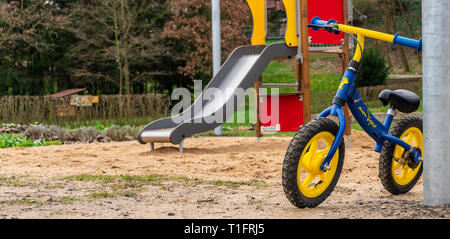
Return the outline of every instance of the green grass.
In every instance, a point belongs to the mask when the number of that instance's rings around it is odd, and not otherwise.
[[[59,145],[62,143],[61,142],[57,140],[53,141],[37,140],[32,141],[34,140],[29,139],[24,136],[17,134],[7,134],[5,133],[0,135],[0,148],[22,147],[45,146],[54,145]]]
[[[218,186],[222,186],[236,188],[240,186],[253,186],[257,187],[267,185],[262,181],[258,180],[240,181],[233,181],[211,180],[203,180],[193,179],[183,176],[170,176],[154,174],[141,176],[137,175],[101,175],[81,174],[79,175],[64,177],[63,176],[62,180],[69,181],[90,181],[106,183],[126,183],[128,184],[132,183],[135,187],[139,187],[145,185],[162,186],[169,182],[177,182],[183,185],[188,186],[204,184]],[[102,192],[97,193],[93,193],[89,197],[93,198],[97,198],[108,197],[112,196],[113,194]]]
[[[376,101],[371,101],[365,102],[366,106],[369,108],[372,113],[386,113],[389,108],[389,105],[385,106],[383,106],[381,102],[378,100],[374,100]],[[418,112],[423,112],[423,100],[421,99],[419,107],[417,111]]]
[[[255,137],[255,130],[239,129],[228,128],[224,123],[222,130],[222,135],[224,136],[245,137]],[[294,136],[296,132],[278,132],[274,133],[267,133],[263,134],[266,136],[273,137],[292,137]],[[208,131],[201,133],[195,135],[202,136],[212,136],[214,135],[214,131],[212,129],[211,131]]]
[[[239,127],[246,127],[248,128],[256,121],[255,116],[255,108],[254,104],[250,104],[247,98],[245,104],[241,105],[234,114],[223,126],[223,133],[227,135],[240,136],[250,136],[254,135],[254,131],[245,131],[233,129]],[[295,83],[295,67],[284,63],[280,61],[272,61],[263,73],[263,83]],[[310,85],[311,93],[322,92],[333,92],[339,87],[341,76],[338,74],[311,74],[311,81]],[[296,88],[280,88],[278,93],[288,93],[295,92]],[[291,136],[294,134],[289,132],[287,133],[276,133],[272,136]],[[213,133],[209,131],[199,135],[208,135]],[[271,92],[271,88],[267,89],[268,94]]]
[[[354,130],[364,131],[362,127],[357,123],[356,122],[352,122],[351,125],[351,129]]]
[[[95,192],[88,194],[87,197],[90,198],[94,199],[105,198],[110,198],[115,197],[115,194],[107,192]]]
[[[268,66],[262,75],[263,83],[291,83],[291,84],[296,82],[295,71],[295,67],[290,65],[285,64],[279,61],[272,61]],[[335,91],[339,85],[341,79],[341,75],[337,74],[310,74],[310,87],[311,93],[322,92],[326,92]],[[280,93],[285,93],[296,92],[295,88],[280,88]]]
[[[3,185],[11,187],[23,187],[28,186],[33,183],[33,180],[29,178],[26,177],[28,176],[6,176],[0,175],[0,185]]]
[[[99,130],[104,130],[109,128],[115,125],[122,126],[142,126],[147,124],[155,120],[167,116],[159,115],[161,116],[149,117],[134,117],[130,119],[117,119],[101,120],[79,121],[76,120],[70,121],[65,122],[62,126],[68,129],[76,129],[76,128],[92,126],[96,129]]]
[[[241,186],[252,186],[256,187],[265,186],[265,185],[266,184],[259,180],[240,181],[226,181],[217,180],[213,181],[203,181],[204,184],[210,184],[216,186],[222,186],[234,188],[237,188]]]
[[[319,61],[319,60],[328,61],[332,60],[336,58],[336,55],[326,54],[321,53],[317,53],[315,54],[310,54],[310,58],[309,62],[312,63]]]
[[[283,39],[274,39],[272,40],[266,40],[266,45],[269,45],[274,43],[278,43],[285,42],[285,40]]]
[[[311,76],[310,89],[311,93],[328,92],[335,92],[339,86],[342,76],[338,74],[312,74]]]
[[[65,177],[64,176],[63,180],[72,181],[99,181],[104,183],[108,183],[121,181],[126,182],[138,182],[146,184],[163,179],[170,179],[175,180],[180,178],[175,177],[168,177],[161,175],[157,175],[153,174],[144,176],[128,175],[99,175],[83,174],[79,174],[81,175],[77,175]]]
[[[43,206],[44,204],[44,202],[40,200],[31,198],[23,198],[21,199],[17,199],[5,201],[0,201],[0,204],[15,205],[21,205],[38,206]]]
[[[78,200],[72,197],[66,196],[65,196],[61,198],[60,199],[59,201],[63,204],[72,204],[72,203],[77,201]]]
[[[119,197],[128,197],[134,198],[139,197],[141,192],[145,189],[145,186],[154,186],[158,187],[162,190],[169,190],[174,187],[194,187],[198,185],[205,185],[209,187],[225,187],[235,189],[244,186],[259,188],[267,186],[266,182],[259,180],[236,181],[224,180],[202,180],[194,178],[190,178],[183,176],[169,176],[156,174],[144,175],[105,175],[79,174],[81,175],[76,175],[59,178],[55,180],[62,180],[66,183],[71,181],[94,182],[96,186],[96,190],[89,193],[83,196],[85,199],[98,200]],[[71,197],[64,197],[59,200],[62,204],[69,204],[78,200]]]

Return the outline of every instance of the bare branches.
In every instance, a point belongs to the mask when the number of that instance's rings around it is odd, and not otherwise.
[[[171,1],[171,6],[174,16],[171,21],[167,22],[163,34],[182,44],[185,51],[176,57],[186,60],[186,65],[183,67],[179,67],[179,71],[185,75],[193,77],[199,72],[203,72],[211,74],[211,21],[210,17],[211,5],[210,1],[196,0],[181,0],[177,1]],[[248,44],[249,39],[243,33],[245,27],[249,22],[249,11],[248,7],[244,1],[236,0],[222,0],[222,22],[221,26],[222,30],[222,48],[224,51],[222,55],[225,57],[236,47],[244,44]]]
[[[210,1],[198,0],[143,0],[137,1],[113,0],[50,1],[42,0],[13,0],[0,2],[0,94],[46,94],[71,87],[83,87],[92,92],[103,92],[124,94],[145,93],[154,90],[172,89],[175,84],[188,85],[183,80],[211,73],[211,36]],[[222,0],[222,42],[224,59],[235,47],[248,43],[249,37],[243,34],[245,28],[250,21],[250,13],[244,0]]]
[[[88,7],[80,5],[75,9],[71,18],[79,22],[84,22],[84,25],[72,24],[71,30],[79,40],[75,47],[71,50],[71,54],[78,57],[76,65],[95,75],[107,69],[109,73],[116,73],[116,75],[112,74],[109,78],[116,81],[115,84],[119,86],[119,94],[130,94],[132,79],[136,78],[137,73],[130,69],[139,68],[142,72],[153,71],[144,65],[151,63],[148,60],[158,61],[159,56],[167,56],[167,49],[162,43],[160,34],[162,27],[157,27],[151,19],[157,19],[162,18],[156,14],[169,14],[162,12],[156,12],[152,10],[152,3],[159,2],[154,0],[136,1],[114,0],[106,0],[104,1],[96,0]],[[84,77],[87,75],[73,74],[74,77]],[[161,7],[163,0],[156,5]],[[150,74],[141,74],[140,78],[145,75],[149,76]],[[92,67],[84,67],[90,63]]]

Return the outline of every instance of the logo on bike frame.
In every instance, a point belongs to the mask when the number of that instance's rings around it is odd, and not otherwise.
[[[343,86],[350,83],[349,82],[349,81],[347,77],[343,79],[339,87],[339,89],[343,90]]]

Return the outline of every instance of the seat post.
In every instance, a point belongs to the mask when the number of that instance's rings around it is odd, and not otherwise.
[[[394,106],[391,106],[387,112],[386,115],[384,122],[384,124],[383,124],[388,132],[391,125],[396,114],[396,112]],[[377,143],[374,149],[374,151],[379,152],[381,152],[383,145],[384,144],[378,143]]]
[[[387,130],[389,130],[389,129],[396,114],[394,106],[391,106],[388,110],[386,114],[385,121],[384,120],[384,125]]]

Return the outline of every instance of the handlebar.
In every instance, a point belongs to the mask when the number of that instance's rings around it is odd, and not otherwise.
[[[411,48],[415,48],[419,53],[422,49],[422,37],[420,40],[416,40],[400,36],[399,37],[399,33],[396,33],[393,40],[393,46],[397,45],[396,44],[409,47]]]
[[[320,18],[316,16],[311,20],[311,24],[307,25],[316,31],[322,28],[326,30],[331,33],[336,33],[335,29],[342,31],[354,34],[360,34],[363,36],[385,41],[392,42],[393,46],[400,45],[415,48],[419,53],[422,49],[422,39],[416,40],[405,37],[400,36],[399,33],[392,35],[370,30],[365,29],[341,24],[332,19],[325,21],[321,20]]]

